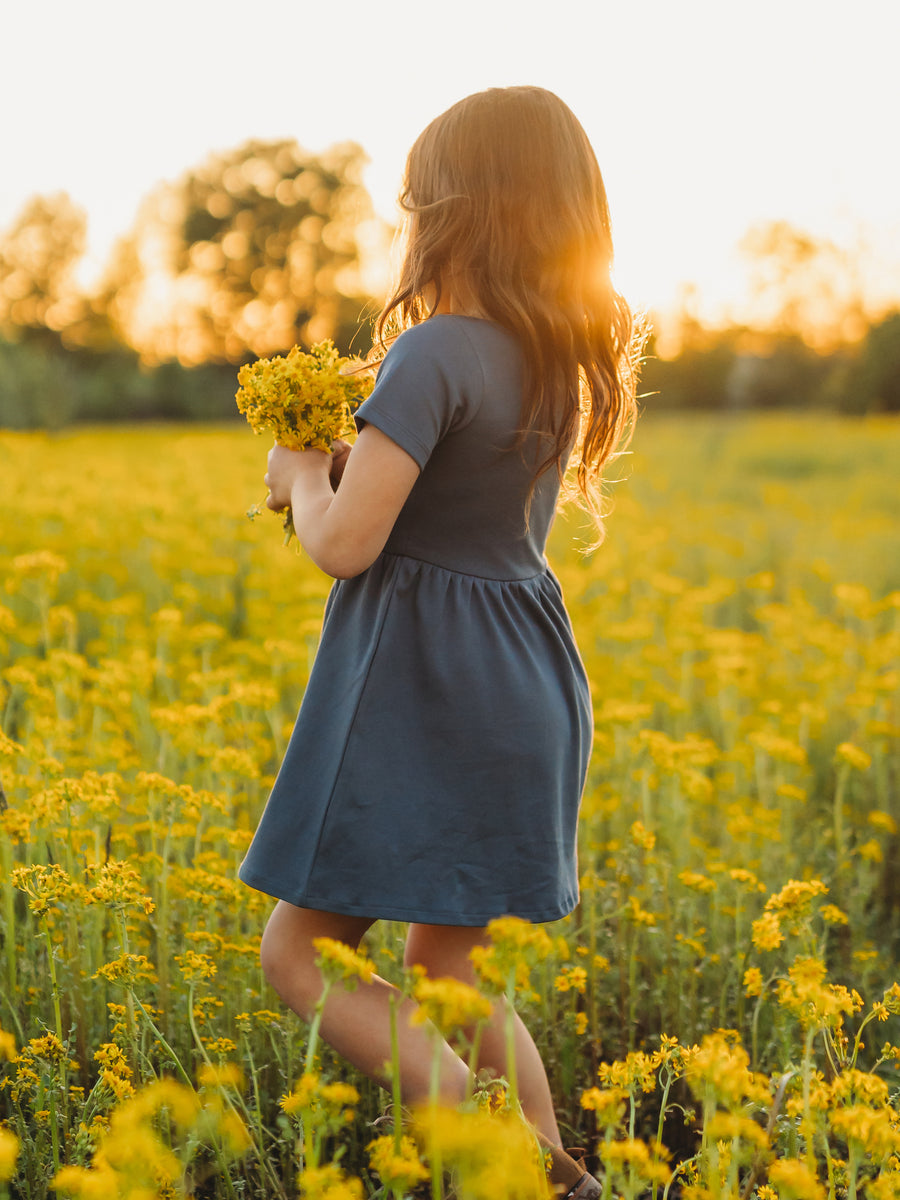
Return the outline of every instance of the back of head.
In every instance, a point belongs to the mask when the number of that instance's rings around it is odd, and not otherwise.
[[[523,429],[544,433],[546,450],[536,468],[537,474],[564,459],[576,436],[582,408],[580,487],[589,500],[590,482],[621,439],[635,412],[631,314],[611,283],[612,245],[606,194],[596,156],[581,124],[563,101],[545,89],[524,86],[481,91],[458,102],[427,126],[410,151],[400,203],[407,214],[406,251],[397,287],[381,315],[379,333],[392,323],[404,327],[432,316],[446,289],[465,310],[493,320],[520,336],[528,371],[528,388],[523,408]]]
[[[484,90],[457,103],[428,126],[410,151],[401,204],[411,216],[406,264],[410,286],[440,286],[441,279],[453,278],[466,287],[486,315],[500,317],[508,306],[514,309],[526,298],[567,307],[600,298],[582,293],[608,287],[612,252],[606,196],[597,160],[585,132],[569,108],[555,94],[533,86]]]

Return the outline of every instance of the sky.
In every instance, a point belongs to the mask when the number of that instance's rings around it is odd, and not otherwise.
[[[691,286],[698,315],[716,320],[740,306],[747,274],[737,247],[751,225],[779,219],[853,250],[864,289],[875,308],[900,301],[900,171],[893,148],[898,110],[896,48],[900,41],[899,0],[663,0],[449,0],[401,0],[391,5],[359,0],[160,0],[140,5],[119,0],[45,0],[41,5],[3,1],[4,66],[0,78],[3,148],[0,163],[0,235],[32,194],[65,191],[89,213],[89,273],[98,271],[116,236],[128,231],[141,200],[160,180],[174,180],[217,150],[230,150],[250,138],[294,138],[311,153],[348,139],[360,143],[371,160],[365,178],[377,210],[391,221],[407,149],[428,121],[462,96],[485,87],[529,83],[555,90],[579,116],[596,149],[609,193],[619,286],[634,304],[665,311]]]

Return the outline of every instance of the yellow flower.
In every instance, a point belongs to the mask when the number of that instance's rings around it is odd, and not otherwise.
[[[820,910],[820,914],[824,920],[830,924],[837,925],[845,925],[849,924],[849,919],[845,913],[835,905],[831,904],[824,904]]]
[[[60,555],[48,550],[41,550],[16,556],[12,562],[12,573],[21,578],[39,578],[45,575],[54,588],[60,575],[68,569],[68,563]],[[8,588],[11,581],[7,581]]]
[[[628,897],[625,908],[625,918],[637,925],[642,925],[648,927],[656,927],[656,918],[653,913],[643,908],[637,898],[633,894]]]
[[[686,887],[701,893],[707,893],[715,890],[715,881],[699,873],[688,870],[685,870],[679,873],[678,878]]]
[[[639,1139],[630,1138],[620,1141],[604,1141],[600,1148],[601,1157],[605,1165],[613,1171],[626,1169],[645,1181],[661,1184],[668,1182],[671,1174],[665,1163],[660,1158],[666,1154],[665,1148],[658,1144],[651,1147]]]
[[[96,876],[96,881],[89,894],[92,901],[103,904],[115,910],[121,911],[127,908],[137,908],[148,914],[152,913],[155,907],[152,900],[144,891],[140,876],[136,868],[125,862],[111,859],[102,863],[89,866],[88,871]]]
[[[849,741],[839,744],[835,752],[835,760],[840,763],[845,763],[859,771],[866,771],[871,765],[872,759],[868,753]]]
[[[825,1189],[805,1163],[797,1159],[782,1159],[772,1163],[769,1169],[769,1180],[776,1189],[781,1200],[825,1200]]]
[[[753,967],[747,969],[744,975],[743,982],[745,993],[748,997],[755,997],[761,995],[764,985],[762,974],[759,968]]]
[[[9,1130],[0,1126],[0,1183],[5,1183],[12,1179],[15,1170],[19,1147],[18,1137]]]
[[[452,1169],[460,1180],[459,1193],[469,1200],[496,1200],[499,1179],[503,1181],[503,1194],[506,1200],[548,1200],[551,1196],[536,1138],[517,1115],[503,1112],[491,1113],[484,1110],[463,1113],[453,1109],[430,1107],[415,1114],[417,1129],[430,1160],[438,1156],[446,1167]]]
[[[246,1154],[253,1144],[252,1139],[243,1120],[235,1111],[227,1110],[221,1113],[218,1118],[218,1133],[223,1140],[228,1153],[232,1156],[238,1158]]]
[[[386,1135],[373,1140],[368,1147],[369,1161],[371,1168],[379,1177],[385,1187],[405,1194],[412,1190],[416,1185],[428,1178],[430,1173],[427,1167],[420,1161],[415,1143],[407,1136],[401,1136],[399,1150],[396,1147],[393,1135]]]
[[[603,1129],[609,1129],[619,1123],[624,1115],[628,1092],[624,1089],[619,1087],[601,1088],[594,1087],[584,1091],[581,1096],[580,1103],[582,1108],[596,1113],[597,1126]]]
[[[890,834],[895,834],[898,828],[897,823],[893,817],[888,813],[881,810],[872,810],[867,813],[867,821],[874,827]]]
[[[757,949],[765,951],[777,948],[785,940],[782,932],[778,918],[774,913],[768,912],[752,923],[752,942]]]
[[[92,978],[102,977],[109,982],[120,983],[127,987],[139,981],[145,981],[154,982],[156,977],[153,967],[145,955],[127,953],[121,955],[116,959],[99,967]]]
[[[767,1144],[766,1132],[758,1124],[748,1117],[736,1113],[716,1112],[706,1124],[704,1131],[707,1136],[716,1141],[720,1140],[730,1142],[738,1139],[762,1150]]]
[[[291,1092],[282,1097],[279,1105],[286,1114],[295,1114],[306,1109],[311,1108],[317,1094],[319,1082],[319,1077],[312,1073],[304,1073],[295,1085]]]
[[[664,1058],[664,1052],[658,1051],[651,1055],[641,1051],[635,1051],[628,1054],[625,1059],[611,1063],[601,1063],[597,1072],[601,1082],[630,1092],[639,1087],[646,1094],[655,1090],[657,1078],[657,1071]]]
[[[373,962],[343,942],[325,937],[313,938],[313,945],[317,953],[316,962],[324,978],[328,981],[342,980],[346,984],[354,983],[358,979],[366,983],[370,983],[375,974],[375,967]]]
[[[323,1166],[305,1170],[300,1177],[300,1183],[304,1200],[362,1200],[363,1188],[360,1180],[348,1177],[336,1163],[330,1163]]]
[[[765,887],[753,872],[743,868],[731,868],[729,872],[730,878],[734,881],[745,886],[750,890],[764,891]]]
[[[703,1099],[710,1092],[723,1106],[734,1109],[749,1099],[766,1105],[770,1099],[769,1090],[765,1080],[749,1071],[749,1057],[744,1049],[735,1043],[735,1035],[721,1029],[712,1034],[705,1035],[687,1067],[686,1076],[694,1094]]]
[[[106,1163],[97,1163],[95,1158],[94,1165],[89,1169],[77,1166],[63,1166],[52,1181],[52,1186],[60,1193],[79,1198],[79,1200],[110,1200],[121,1195],[120,1180],[117,1172]],[[153,1193],[145,1193],[148,1198]],[[134,1189],[129,1195],[135,1195]]]
[[[857,847],[857,852],[860,857],[869,861],[879,863],[883,861],[883,851],[881,845],[873,839],[862,844]]]
[[[554,943],[544,928],[516,917],[504,917],[490,921],[486,929],[492,944],[474,946],[470,952],[470,958],[483,985],[490,990],[500,992],[505,991],[512,981],[517,991],[526,991],[529,987],[531,965],[552,953]]]
[[[349,360],[340,357],[330,340],[315,344],[307,354],[296,346],[284,357],[278,356],[242,366],[238,373],[239,389],[235,397],[237,405],[256,434],[270,432],[279,443],[292,449],[317,448],[328,451],[336,438],[352,431],[352,411],[373,387],[372,373],[350,372],[345,370]]]
[[[587,983],[587,970],[581,966],[564,967],[554,981],[555,989],[564,993],[572,990],[581,994],[585,994]]]
[[[636,845],[648,851],[653,849],[656,842],[656,835],[650,831],[639,821],[635,821],[631,826],[630,832],[632,840]]]
[[[214,978],[218,969],[214,960],[208,955],[198,953],[192,950],[187,950],[185,955],[175,955],[175,962],[179,965],[182,975],[187,982],[196,982],[201,980]]]
[[[448,1036],[455,1031],[469,1028],[490,1017],[492,1010],[492,1003],[473,987],[452,977],[432,979],[422,975],[414,985],[411,993],[419,1006],[411,1018],[411,1024],[420,1025],[430,1020],[443,1036]]]
[[[813,899],[828,892],[828,887],[820,880],[803,881],[791,880],[778,892],[770,896],[765,905],[765,909],[795,922],[809,912]]]
[[[0,1058],[4,1058],[8,1061],[12,1061],[16,1056],[16,1052],[15,1039],[13,1035],[5,1031],[0,1026]]]
[[[37,916],[46,916],[50,909],[73,899],[84,899],[83,890],[68,874],[61,865],[53,863],[49,866],[39,865],[14,868],[11,874],[12,885],[29,896],[28,908]]]
[[[826,967],[820,960],[808,957],[798,957],[789,969],[789,978],[778,980],[778,1002],[796,1014],[804,1026],[816,1025],[839,1026],[844,1015],[852,1015],[863,1004],[855,993],[850,993],[843,986],[825,985]]]
[[[201,1086],[218,1089],[223,1088],[242,1088],[244,1081],[244,1076],[241,1067],[234,1063],[227,1063],[219,1065],[203,1064],[198,1071],[198,1081]]]
[[[359,1102],[359,1092],[351,1085],[340,1082],[324,1083],[317,1074],[308,1072],[302,1075],[290,1093],[282,1097],[279,1105],[287,1115],[301,1115],[317,1124],[347,1124],[354,1116],[352,1107]]]

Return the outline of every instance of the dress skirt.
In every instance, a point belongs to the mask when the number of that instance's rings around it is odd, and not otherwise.
[[[248,885],[299,906],[351,915],[438,924],[478,926],[504,914],[544,923],[564,916],[577,904],[576,821],[593,736],[589,689],[556,578],[548,567],[524,579],[486,579],[386,550],[361,576],[335,582],[327,603],[320,647],[287,752],[239,877]]]

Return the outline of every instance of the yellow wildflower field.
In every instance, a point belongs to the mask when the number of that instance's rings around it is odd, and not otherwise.
[[[900,701],[900,426],[895,421],[740,415],[645,418],[630,455],[615,463],[606,543],[586,555],[578,516],[560,517],[550,545],[593,687],[596,734],[580,829],[581,903],[572,916],[537,933],[501,921],[482,967],[486,994],[513,993],[546,1058],[563,1128],[590,1152],[609,1196],[814,1197],[900,1195],[900,970]],[[352,1073],[264,985],[256,951],[270,901],[237,883],[236,872],[284,750],[312,660],[329,579],[282,542],[279,519],[244,515],[264,498],[265,444],[243,427],[151,427],[0,436],[0,1195],[146,1197],[332,1197],[420,1194],[449,1169],[458,1197],[534,1195],[537,1175],[509,1114],[515,1081],[480,1087],[467,1114],[430,1112],[407,1125],[392,1121],[388,1095]],[[484,1011],[480,997],[403,975],[397,926],[374,929],[355,971],[371,968],[418,994],[444,1032]]]

